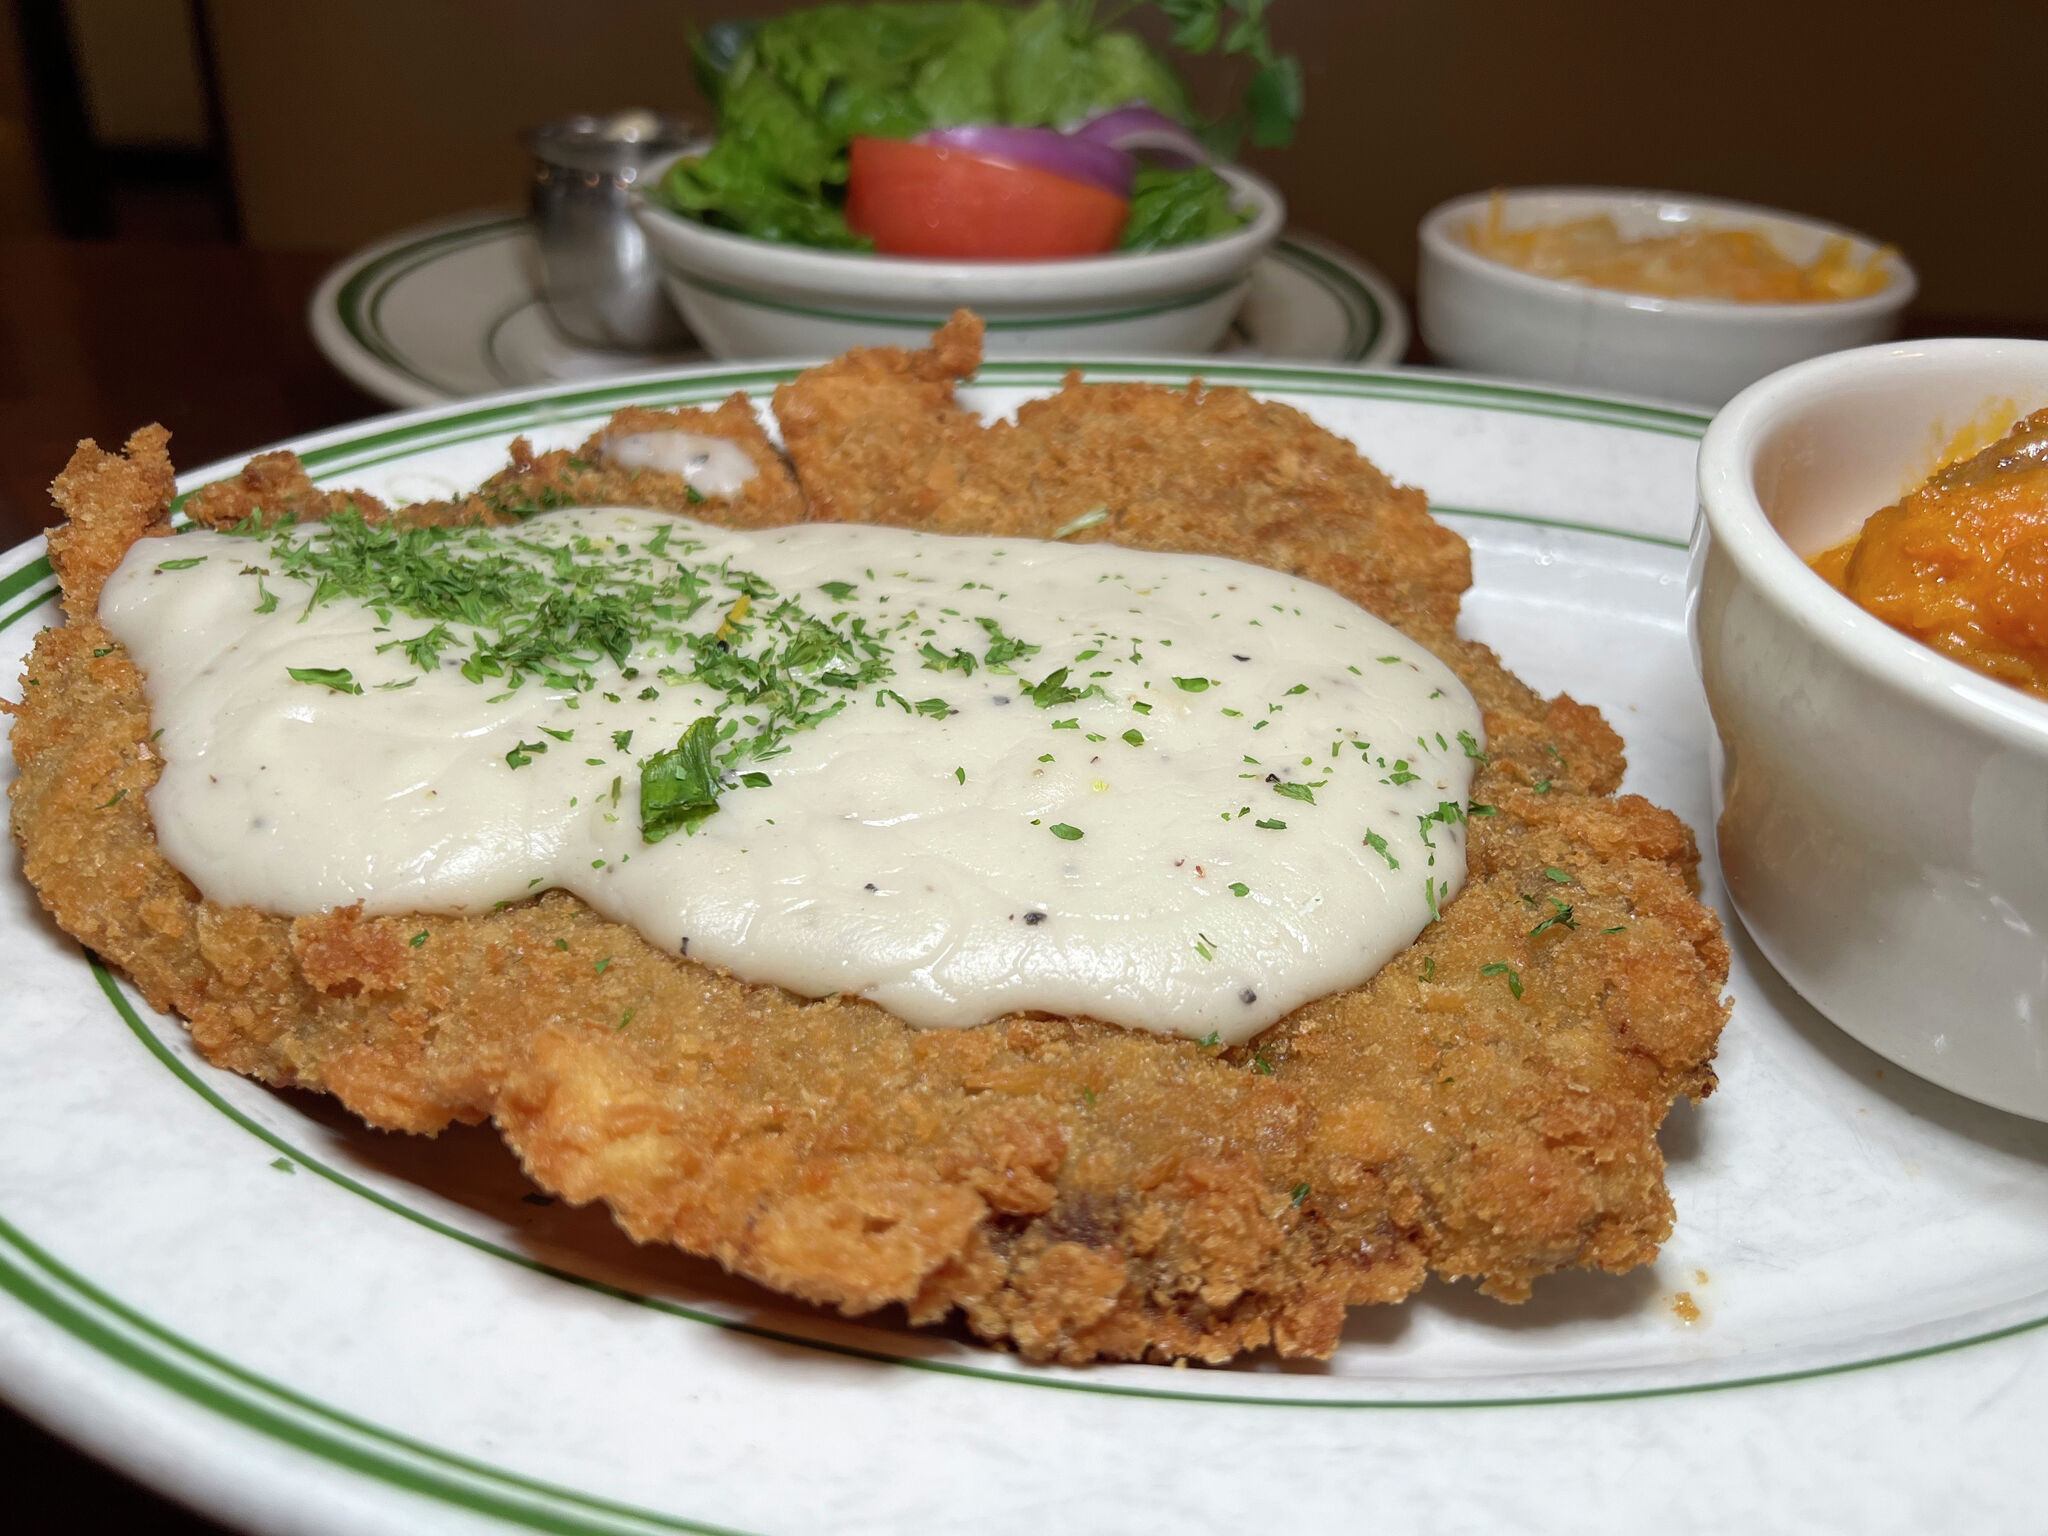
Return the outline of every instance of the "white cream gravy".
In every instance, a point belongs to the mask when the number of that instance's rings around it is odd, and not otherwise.
[[[430,630],[431,620],[314,593],[271,544],[318,548],[320,524],[256,538],[203,531],[137,544],[104,589],[101,617],[142,668],[165,768],[149,804],[163,851],[213,901],[290,914],[361,902],[368,913],[473,912],[559,886],[662,947],[807,996],[859,993],[916,1025],[959,1027],[1027,1008],[1235,1043],[1311,999],[1360,983],[1408,945],[1464,881],[1464,812],[1483,729],[1476,704],[1446,665],[1331,590],[1225,558],[824,523],[742,534],[651,511],[571,508],[501,531],[463,530],[463,551],[508,553],[536,569],[578,569],[594,590],[694,569],[705,583],[702,607],[619,662],[599,654],[580,678],[469,681],[460,670],[477,630],[450,621],[451,642],[425,671],[395,644]],[[768,642],[781,603],[846,633],[857,620],[882,649],[888,674],[856,688],[825,688],[843,709],[780,740],[786,752],[728,768],[715,814],[656,843],[642,839],[639,765],[707,715],[733,720],[740,741],[763,715],[697,676],[675,637],[724,632],[743,657]],[[999,638],[1039,647],[1002,667]]]

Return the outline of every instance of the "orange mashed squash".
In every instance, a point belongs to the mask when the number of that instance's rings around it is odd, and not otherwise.
[[[1809,562],[1817,572],[1874,616],[1953,659],[2048,701],[2048,408],[2025,418],[1992,445],[1937,471],[1926,483],[1869,518],[1859,534]]]
[[[1833,302],[1876,294],[1889,284],[1888,247],[1859,261],[1848,238],[1827,237],[1814,261],[1802,264],[1783,255],[1762,231],[1738,228],[1683,228],[1671,234],[1625,239],[1611,216],[1603,215],[1517,229],[1507,227],[1504,197],[1495,193],[1485,219],[1472,221],[1465,232],[1472,249],[1482,256],[1539,276],[1655,297],[1731,301],[1751,304]]]

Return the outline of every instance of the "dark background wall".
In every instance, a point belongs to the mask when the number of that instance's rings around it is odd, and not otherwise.
[[[2040,254],[2048,218],[2034,177],[2048,20],[2043,0],[1963,0],[1941,8],[1899,0],[1725,0],[1707,7],[1639,0],[1274,0],[1273,30],[1306,65],[1309,116],[1293,150],[1249,157],[1283,185],[1299,225],[1351,246],[1403,283],[1412,283],[1416,219],[1443,197],[1497,183],[1584,182],[1714,192],[1827,216],[1901,245],[1923,273],[1922,313],[1969,322],[2048,326],[2048,287]],[[342,250],[422,218],[518,198],[524,161],[513,137],[519,126],[575,109],[642,103],[702,116],[685,64],[684,30],[691,21],[788,9],[776,0],[409,0],[68,0],[82,44],[103,56],[96,74],[128,68],[125,98],[141,90],[132,60],[104,62],[124,38],[164,37],[164,9],[196,12],[216,70],[221,123],[246,240],[269,248]],[[0,90],[0,173],[9,155],[8,93]],[[158,83],[159,118],[190,94]],[[149,57],[172,61],[181,50],[156,41]]]

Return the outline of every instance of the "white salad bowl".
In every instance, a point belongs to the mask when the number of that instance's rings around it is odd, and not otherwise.
[[[1890,279],[1880,292],[1855,300],[1778,304],[1669,299],[1600,288],[1525,272],[1480,254],[1469,244],[1467,229],[1486,218],[1493,193],[1483,192],[1454,199],[1433,209],[1419,225],[1418,318],[1423,342],[1440,361],[1457,368],[1605,388],[1717,407],[1754,380],[1805,358],[1888,339],[1918,287],[1914,272],[1894,251],[1882,258]],[[1523,188],[1503,192],[1506,224],[1513,229],[1609,214],[1625,239],[1673,233],[1688,227],[1758,229],[1792,261],[1812,261],[1828,237],[1845,237],[1859,261],[1877,255],[1881,247],[1868,238],[1829,223],[1738,202],[1650,191],[1588,188]]]
[[[1718,415],[1702,443],[1690,582],[1692,641],[1717,731],[1710,766],[1726,884],[1750,936],[1795,989],[1840,1027],[1891,1060],[1969,1098],[2048,1120],[2048,704],[1949,659],[1871,616],[1809,569],[1805,561],[1851,536],[1866,518],[1927,478],[1951,434],[2000,410],[2048,405],[2048,342],[1945,340],[1862,349],[1799,364],[1748,388]]]
[[[993,357],[1203,353],[1219,342],[1244,297],[1254,268],[1284,224],[1284,202],[1269,182],[1239,167],[1218,167],[1250,221],[1230,234],[1165,250],[1029,261],[986,261],[888,257],[767,241],[715,228],[642,198],[636,215],[661,266],[665,288],[709,352],[723,358],[811,358],[862,346],[917,345],[958,306],[972,308],[987,322],[986,352]]]

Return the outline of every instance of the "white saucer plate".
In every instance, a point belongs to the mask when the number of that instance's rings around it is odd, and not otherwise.
[[[1663,1134],[1679,1227],[1658,1263],[1627,1276],[1553,1276],[1519,1309],[1437,1282],[1403,1307],[1360,1311],[1327,1364],[1251,1359],[1232,1369],[1036,1368],[961,1335],[813,1312],[664,1249],[634,1249],[603,1215],[537,1197],[487,1130],[417,1140],[368,1132],[323,1099],[276,1093],[203,1064],[176,1020],[156,1015],[47,922],[7,848],[0,906],[10,977],[0,1000],[0,1390],[27,1413],[174,1496],[247,1528],[330,1534],[537,1530],[561,1533],[1320,1532],[2037,1530],[2038,1456],[2048,1401],[2048,1127],[1974,1106],[1889,1067],[1799,1003],[1730,923],[1733,1004],[1714,1098],[1675,1111]],[[1237,382],[1308,411],[1432,497],[1476,553],[1465,626],[1536,687],[1598,704],[1629,742],[1628,785],[1708,830],[1707,715],[1688,654],[1682,607],[1698,415],[1540,388],[1214,360],[1088,365],[1093,377]],[[524,393],[358,424],[295,444],[319,478],[404,498],[475,484],[522,431],[540,448],[576,442],[619,404],[714,400],[739,387],[761,397],[788,369],[727,367]],[[37,628],[57,616],[39,543],[0,561],[0,658],[10,679]],[[1057,386],[1060,366],[992,363],[968,398],[990,413]],[[1729,910],[1711,851],[1701,871],[1706,900]]]
[[[318,347],[335,366],[365,390],[397,406],[421,406],[549,382],[582,382],[706,360],[697,348],[659,355],[598,350],[573,342],[554,327],[538,292],[538,247],[523,215],[473,214],[401,232],[346,259],[325,277],[309,303],[309,323]],[[1249,292],[1219,354],[1375,366],[1398,363],[1409,345],[1409,322],[1398,293],[1381,274],[1348,252],[1304,234],[1286,234],[1254,269]]]

